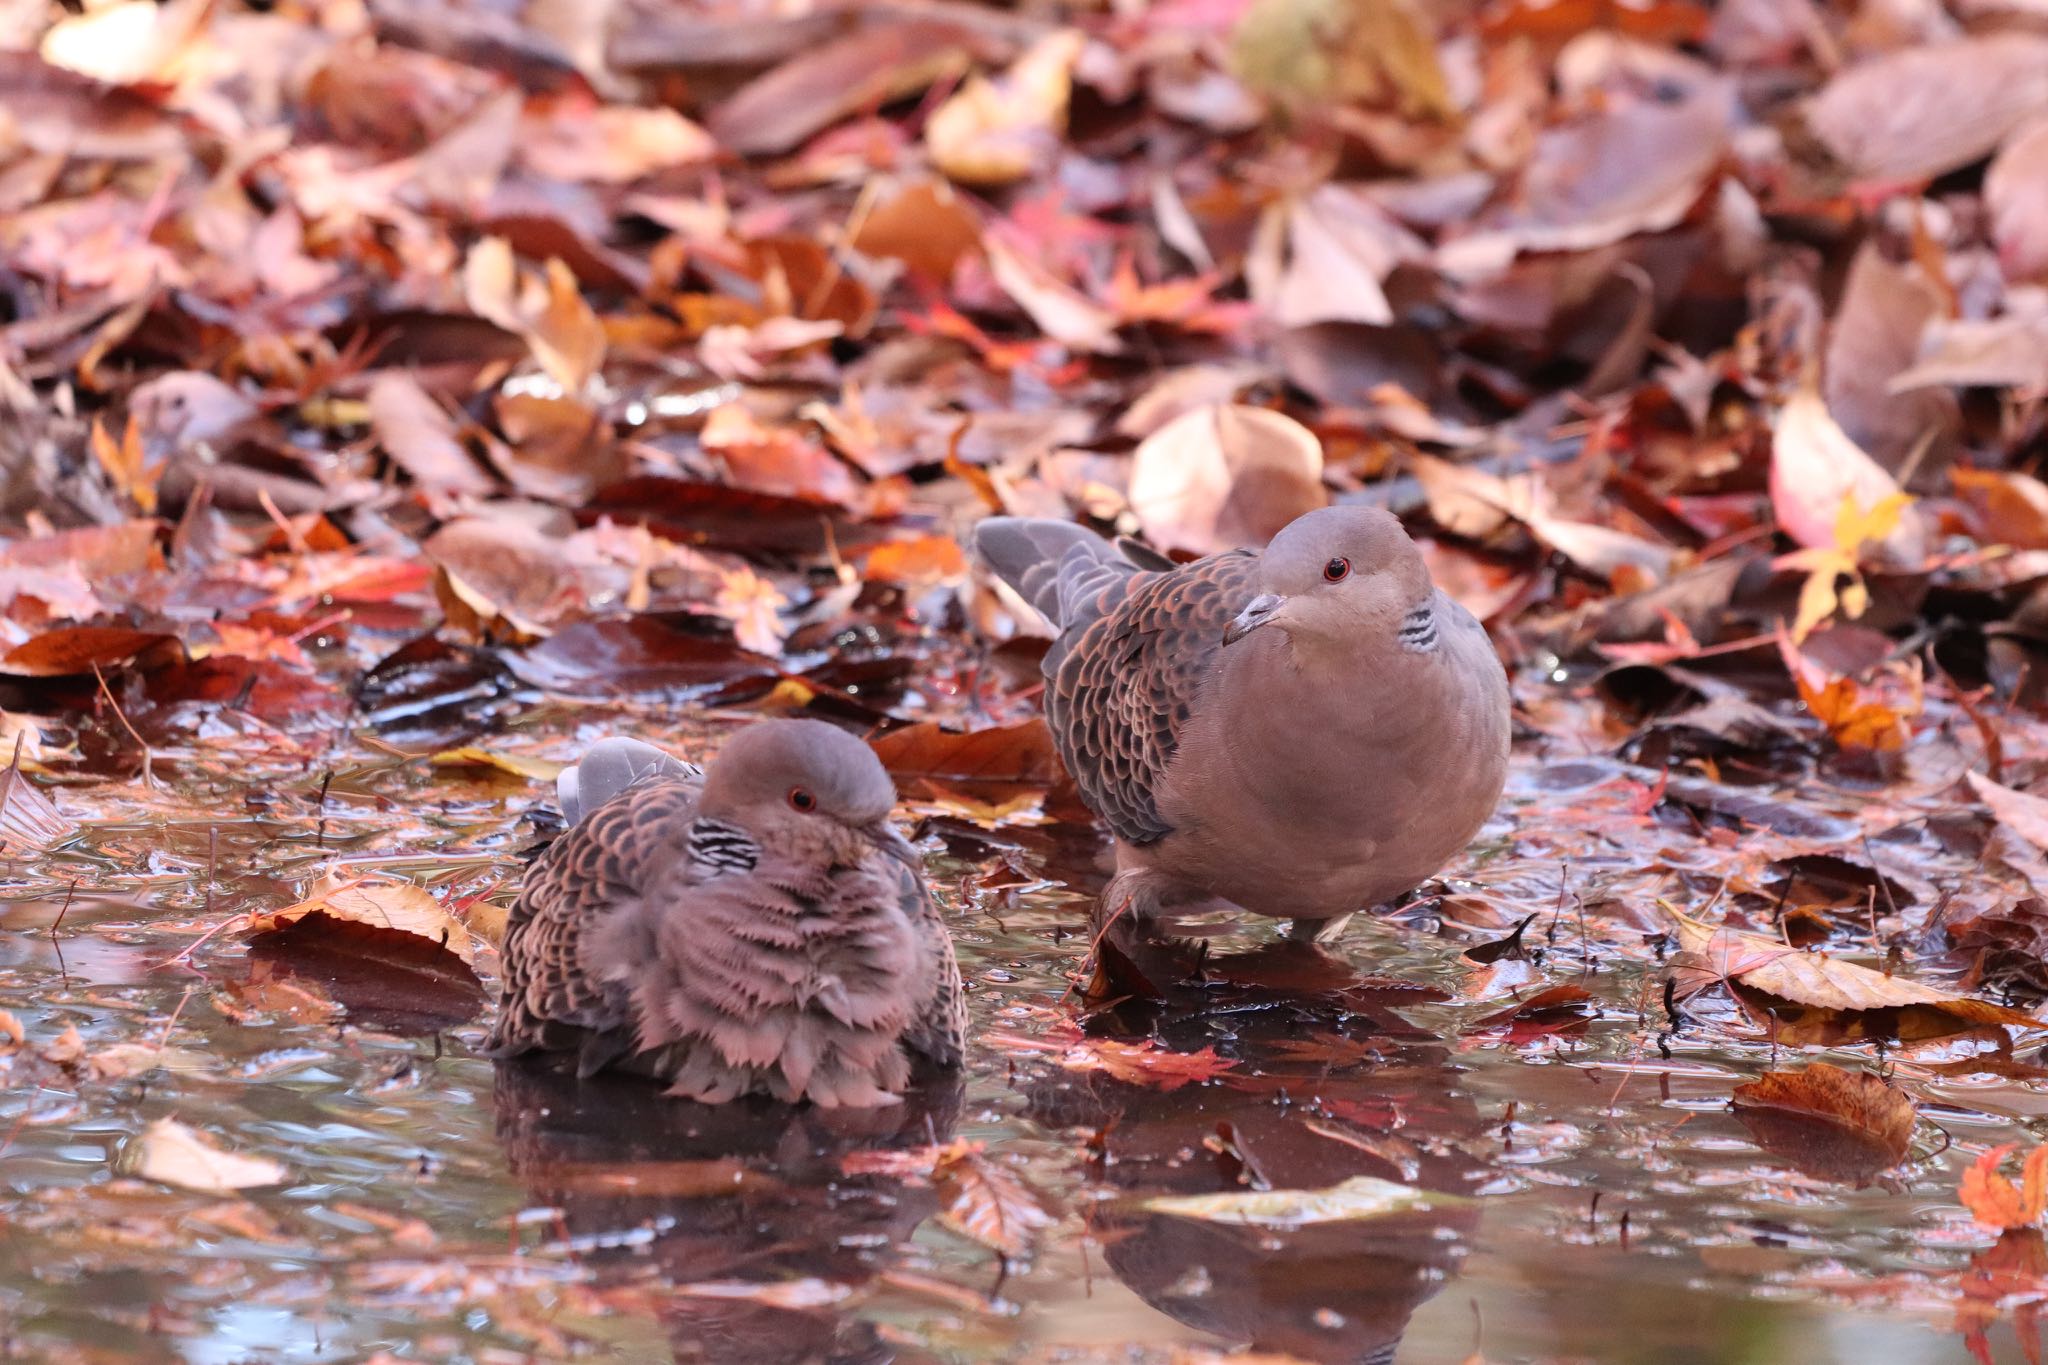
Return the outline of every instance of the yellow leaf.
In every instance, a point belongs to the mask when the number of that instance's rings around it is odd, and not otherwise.
[[[479,746],[463,746],[434,753],[428,761],[437,768],[489,768],[536,781],[553,782],[568,765],[556,761],[533,756],[508,753]]]

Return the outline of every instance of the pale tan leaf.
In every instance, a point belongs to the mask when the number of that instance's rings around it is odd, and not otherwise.
[[[1836,548],[1838,527],[1846,503],[1866,512],[1901,494],[1897,482],[1847,436],[1816,392],[1804,388],[1784,404],[1774,425],[1770,485],[1772,504],[1781,528],[1798,543],[1812,548]],[[1926,528],[1916,508],[1904,507],[1894,528],[1869,546],[1879,560],[1902,567],[1918,567],[1926,557]]]
[[[219,1194],[241,1189],[282,1184],[290,1177],[287,1167],[268,1158],[231,1153],[218,1146],[214,1139],[172,1118],[163,1118],[146,1125],[123,1149],[121,1165],[128,1174],[197,1192]]]
[[[1118,315],[1060,281],[993,235],[983,242],[996,281],[1046,335],[1072,350],[1102,354],[1119,354],[1124,346],[1116,334]]]
[[[1163,1196],[1147,1199],[1139,1206],[1148,1211],[1197,1220],[1283,1230],[1367,1220],[1414,1210],[1470,1203],[1464,1197],[1438,1193],[1369,1176],[1355,1176],[1322,1190],[1278,1189],[1259,1191],[1236,1191],[1200,1196]]]
[[[1128,499],[1148,539],[1158,547],[1207,553],[1244,545],[1262,545],[1297,516],[1325,505],[1328,499],[1321,482],[1323,452],[1314,434],[1288,416],[1262,408],[1229,404],[1204,406],[1183,414],[1146,437],[1134,454]]]
[[[1027,177],[1050,160],[1065,129],[1073,69],[1086,41],[1080,31],[1068,29],[1050,33],[1033,44],[1006,72],[993,80],[975,75],[932,114],[925,127],[926,144],[935,165],[952,180],[968,184],[1001,186]]]

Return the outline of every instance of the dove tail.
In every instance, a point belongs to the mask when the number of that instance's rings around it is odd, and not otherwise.
[[[701,770],[650,744],[624,737],[612,737],[596,743],[579,763],[561,772],[557,783],[558,797],[565,821],[572,826],[642,778],[655,773],[686,778],[699,776]]]
[[[1049,519],[990,517],[977,524],[974,548],[991,569],[1055,626],[1069,625],[1062,605],[1073,601],[1066,587],[1095,565],[1111,563],[1130,568],[1112,545],[1082,526]]]

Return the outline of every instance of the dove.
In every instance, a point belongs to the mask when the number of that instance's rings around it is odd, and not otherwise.
[[[654,1075],[676,1096],[713,1104],[756,1093],[833,1108],[895,1104],[919,1063],[945,1071],[959,1066],[965,1035],[965,1000],[952,945],[913,848],[889,820],[897,794],[869,746],[822,721],[773,719],[735,734],[702,771],[650,745],[622,737],[601,741],[558,784],[568,828],[536,862],[507,922],[501,1012],[486,1049],[500,1058],[535,1052],[572,1053],[580,1076],[611,1068]]]
[[[1505,784],[1511,710],[1505,672],[1478,620],[1434,586],[1421,554],[1392,514],[1369,507],[1331,507],[1308,512],[1283,528],[1264,551],[1235,550],[1179,565],[1127,541],[1113,545],[1080,526],[1046,519],[988,518],[975,529],[978,555],[1059,631],[1043,662],[1045,719],[1086,803],[1115,835],[1117,870],[1097,913],[1148,917],[1171,905],[1218,898],[1255,913],[1290,920],[1291,937],[1334,938],[1351,914],[1413,890],[1459,852],[1490,816]]]

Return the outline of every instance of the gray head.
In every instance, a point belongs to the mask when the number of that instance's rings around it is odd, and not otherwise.
[[[755,723],[727,740],[707,770],[700,809],[704,815],[729,821],[772,843],[778,836],[811,837],[851,830],[900,858],[908,848],[888,820],[897,798],[893,783],[872,749],[863,742],[827,723],[813,720],[780,719]]]
[[[1270,626],[1286,633],[1296,645],[1373,639],[1398,632],[1404,618],[1427,601],[1434,589],[1424,559],[1395,516],[1380,508],[1345,506],[1315,510],[1296,519],[1278,534],[1260,558],[1257,595],[1225,630],[1225,644],[1233,643],[1253,631]]]
[[[136,388],[129,396],[128,407],[145,439],[167,445],[218,441],[237,426],[255,417],[261,410],[258,404],[230,385],[205,372],[183,371],[165,374]]]

